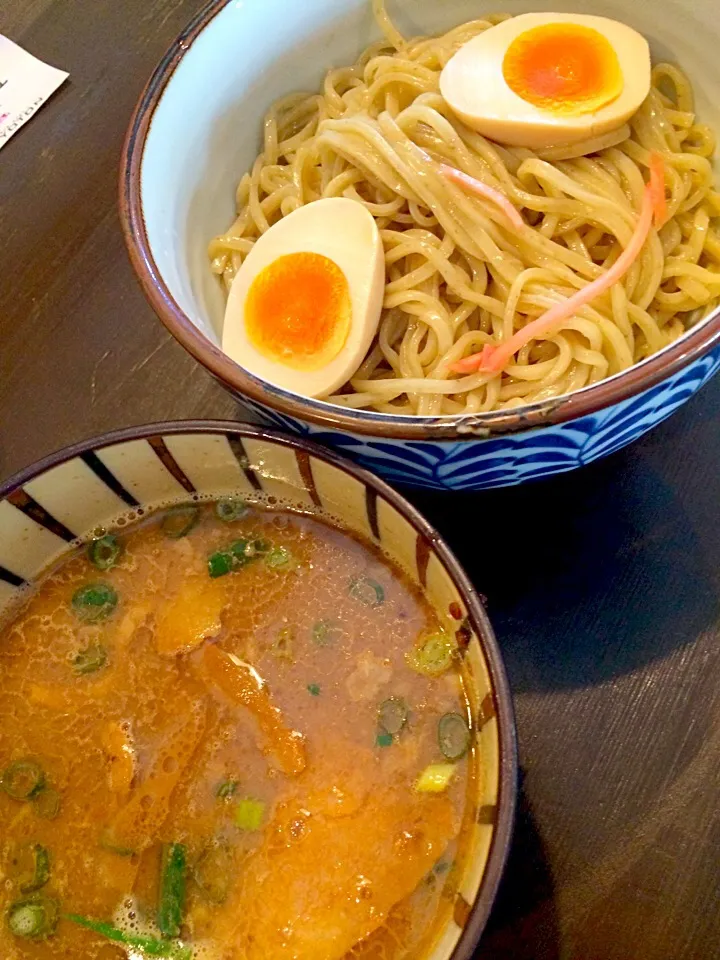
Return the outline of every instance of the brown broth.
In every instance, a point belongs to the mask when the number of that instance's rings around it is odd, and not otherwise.
[[[14,800],[0,788],[0,957],[106,960],[128,956],[124,948],[62,918],[53,937],[37,942],[12,935],[5,919],[10,904],[22,898],[12,862],[26,844],[40,844],[49,850],[52,876],[40,893],[58,899],[62,911],[117,923],[130,932],[156,936],[161,843],[184,843],[189,865],[183,939],[202,958],[321,960],[421,957],[451,906],[447,893],[463,849],[463,825],[474,775],[472,760],[462,759],[447,793],[420,797],[411,788],[426,765],[443,761],[437,742],[437,721],[446,712],[468,713],[457,669],[432,679],[409,668],[405,656],[423,632],[440,630],[429,604],[387,560],[362,543],[314,518],[257,510],[232,524],[218,520],[212,505],[204,505],[199,522],[185,538],[168,539],[157,517],[118,532],[125,550],[112,570],[96,571],[83,547],[45,578],[0,635],[0,771],[19,758],[36,758],[61,798],[61,810],[53,821],[39,817],[34,802]],[[237,705],[211,678],[209,644],[253,667],[264,680],[282,729],[301,732],[305,770],[289,774],[252,709]],[[238,538],[261,538],[290,550],[293,562],[274,570],[263,556],[216,580],[207,575],[207,557]],[[70,603],[78,587],[98,580],[112,585],[120,599],[110,618],[96,624],[82,623]],[[389,697],[403,698],[409,709],[409,722],[389,746],[378,745],[378,705]],[[237,805],[245,797],[264,804],[261,829],[243,831],[233,822]],[[72,662],[79,651],[101,645],[108,659],[96,672],[78,676]],[[348,587],[365,576],[385,591],[382,605],[366,606]],[[220,891],[203,892],[197,882],[210,858],[220,859]],[[127,827],[127,808],[136,800],[147,821]],[[217,798],[219,784],[237,780],[234,797]]]

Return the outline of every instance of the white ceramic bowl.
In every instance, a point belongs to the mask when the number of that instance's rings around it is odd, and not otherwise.
[[[150,301],[167,327],[222,383],[273,423],[305,432],[339,448],[392,479],[439,488],[473,488],[508,484],[573,468],[622,447],[665,418],[702,385],[720,365],[720,314],[716,313],[671,346],[621,374],[570,395],[508,411],[460,417],[421,418],[352,411],[270,387],[233,363],[219,348],[225,298],[207,263],[207,243],[233,220],[235,187],[258,153],[262,116],[275,98],[298,89],[316,90],[329,67],[349,63],[378,35],[368,0],[217,0],[204,8],[168,51],[152,77],[135,111],[125,147],[121,185],[121,212],[132,261]],[[692,74],[700,116],[720,132],[720,20],[714,0],[656,0],[652,4],[619,0],[530,0],[388,0],[388,10],[405,35],[437,32],[488,11],[552,10],[590,12],[626,21],[648,37],[655,58],[677,60]]]
[[[198,421],[161,424],[125,429],[55,453],[0,485],[0,614],[19,598],[20,592],[79,541],[90,537],[98,527],[112,528],[115,521],[188,499],[239,495],[249,500],[272,498],[299,512],[319,511],[334,518],[338,524],[384,551],[424,593],[445,626],[456,634],[461,650],[481,764],[474,804],[470,849],[464,868],[444,888],[454,907],[428,960],[469,960],[490,913],[510,843],[515,808],[517,763],[512,701],[500,652],[479,597],[445,543],[409,503],[381,481],[316,445],[232,423]]]

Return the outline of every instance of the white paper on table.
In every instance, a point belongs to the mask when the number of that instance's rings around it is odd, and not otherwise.
[[[10,137],[28,121],[68,76],[68,74],[47,64],[28,53],[19,46],[4,36],[0,35],[0,148],[8,141]]]

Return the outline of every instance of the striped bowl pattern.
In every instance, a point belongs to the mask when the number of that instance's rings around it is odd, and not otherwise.
[[[391,482],[430,489],[474,490],[513,485],[575,469],[619,450],[640,437],[671,415],[706,383],[720,369],[720,350],[719,346],[666,380],[630,398],[592,414],[564,422],[515,433],[484,437],[476,436],[454,441],[377,440],[356,434],[327,429],[288,416],[243,396],[243,400],[265,422],[300,434],[336,449]]]
[[[320,511],[354,534],[382,549],[423,591],[447,628],[456,634],[461,651],[474,720],[474,733],[482,761],[474,810],[471,852],[463,875],[449,878],[444,892],[454,908],[428,960],[468,960],[487,919],[508,850],[515,804],[517,759],[511,700],[499,650],[478,596],[440,537],[414,509],[384,483],[315,445],[232,423],[199,422],[158,425],[122,431],[58,453],[10,480],[0,490],[0,611],[9,609],[27,586],[79,542],[101,527],[112,528],[121,517],[142,515],[173,502],[236,495],[305,512]]]

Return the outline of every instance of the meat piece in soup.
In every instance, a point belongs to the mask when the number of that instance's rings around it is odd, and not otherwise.
[[[5,960],[81,957],[90,960],[160,956],[184,960],[342,960],[397,960],[425,955],[453,903],[446,894],[464,856],[474,765],[457,649],[424,598],[380,554],[322,521],[225,501],[178,507],[136,526],[104,535],[63,562],[42,581],[0,633],[0,818],[5,827],[0,842],[0,956]]]

